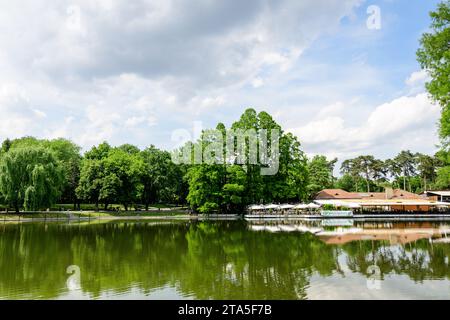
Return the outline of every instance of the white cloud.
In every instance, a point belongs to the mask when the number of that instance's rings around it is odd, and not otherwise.
[[[343,17],[354,17],[354,10],[364,1],[358,0],[307,0],[194,2],[177,0],[138,0],[130,2],[80,0],[54,2],[17,0],[0,3],[0,96],[0,138],[30,135],[49,137],[65,136],[88,148],[106,139],[115,144],[129,142],[144,146],[152,143],[162,147],[170,147],[171,131],[177,128],[190,128],[194,120],[202,120],[207,128],[219,122],[229,123],[237,118],[247,106],[272,113],[283,126],[295,128],[307,151],[346,156],[352,152],[372,152],[377,145],[389,146],[383,154],[400,146],[424,143],[430,147],[435,140],[434,125],[440,110],[428,102],[423,92],[424,72],[415,72],[405,80],[411,96],[393,100],[389,94],[369,103],[376,95],[389,89],[380,70],[363,59],[352,57],[345,63],[312,58],[305,54],[320,36],[336,33]],[[368,37],[363,23],[364,34],[356,36]]]
[[[377,149],[377,153],[384,157],[396,154],[401,148],[427,152],[432,152],[438,141],[436,133],[436,122],[440,113],[440,107],[431,103],[425,93],[410,97],[404,96],[378,106],[373,109],[365,120],[355,126],[348,125],[346,119],[338,115],[325,116],[330,107],[323,108],[320,112],[324,117],[312,121],[300,127],[288,130],[298,135],[307,149],[313,153],[323,153],[346,158],[363,153],[370,153]]]
[[[0,128],[0,136],[19,137],[26,134],[37,127],[41,119],[45,117],[45,113],[34,108],[31,104],[29,99],[26,94],[26,92],[22,87],[15,85],[4,85],[0,87],[0,117],[1,121]]]
[[[33,112],[35,116],[38,116],[36,117],[43,119],[41,118],[45,118],[47,117],[46,113],[40,110],[36,109],[32,109]]]
[[[254,88],[258,88],[264,85],[264,80],[262,78],[258,77],[256,78],[251,81],[251,83]]]
[[[418,84],[423,85],[425,81],[426,81],[430,78],[429,77],[428,73],[424,70],[419,70],[421,71],[416,71],[412,73],[411,74],[405,81],[405,83],[409,86],[415,86]]]
[[[333,116],[341,115],[343,112],[345,108],[345,106],[343,102],[339,101],[328,106],[326,106],[319,111],[316,117],[317,118],[319,119],[326,118]]]
[[[40,72],[58,81],[76,78],[91,79],[95,77],[116,76],[125,73],[136,73],[148,78],[158,79],[167,76],[190,77],[196,86],[214,83],[223,85],[241,81],[267,64],[285,71],[307,46],[322,33],[332,30],[343,16],[350,14],[353,8],[360,0],[313,0],[299,2],[294,0],[266,1],[249,0],[216,2],[204,1],[193,2],[174,0],[141,0],[106,4],[102,1],[80,0],[75,4],[71,1],[61,1],[52,4],[42,0],[23,3],[19,0],[13,3],[4,2],[0,4],[1,17],[0,26],[4,31],[0,37],[2,44],[8,48],[7,55],[10,63]]]
[[[424,70],[418,70],[420,71],[415,71],[413,72],[406,78],[405,83],[407,87],[408,93],[408,95],[412,95],[420,93],[425,91],[425,83],[429,81],[431,79],[428,73]]]

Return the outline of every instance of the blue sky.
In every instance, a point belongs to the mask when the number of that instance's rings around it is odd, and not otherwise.
[[[248,107],[269,111],[285,130],[296,133],[308,155],[321,154],[342,159],[361,154],[372,154],[381,158],[392,157],[403,148],[432,154],[438,141],[435,131],[440,109],[428,100],[423,86],[428,76],[419,68],[415,54],[420,36],[430,24],[428,13],[439,1],[407,0],[365,1],[361,0],[273,0],[225,1],[139,0],[131,2],[106,0],[92,1],[83,0],[52,3],[41,0],[19,1],[0,1],[0,46],[0,139],[31,135],[45,138],[68,137],[87,149],[105,139],[116,145],[127,142],[143,147],[152,144],[162,148],[172,148],[176,143],[171,137],[179,128],[192,132],[193,125],[200,122],[204,128],[213,127],[220,121],[229,126]],[[381,30],[367,29],[367,8],[375,4],[381,11]]]

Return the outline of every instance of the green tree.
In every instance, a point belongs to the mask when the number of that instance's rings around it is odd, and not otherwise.
[[[74,210],[78,202],[75,190],[78,185],[80,176],[81,155],[80,152],[81,148],[70,140],[61,138],[48,141],[44,141],[43,145],[52,151],[58,160],[63,173],[63,181],[64,185],[62,194],[61,201],[75,204],[74,205]]]
[[[85,158],[82,162],[80,176],[80,183],[76,190],[76,195],[82,199],[94,202],[98,210],[99,202],[104,204],[105,210],[114,200],[122,204],[127,211],[131,204],[135,204],[138,200],[142,189],[141,180],[141,176],[144,169],[144,162],[139,153],[129,152],[130,148],[111,148],[107,143],[102,143],[98,147],[94,147],[86,153]]]
[[[224,210],[226,213],[241,212],[244,208],[244,199],[245,185],[246,173],[241,167],[236,165],[231,166],[227,167],[227,183],[223,186],[222,190],[224,206],[225,206]]]
[[[81,167],[79,183],[76,189],[76,194],[78,198],[91,203],[95,203],[96,210],[98,210],[100,198],[100,193],[102,189],[103,185],[104,170],[102,160],[96,159],[92,159],[84,158],[81,163]]]
[[[223,173],[221,169],[220,165],[209,165],[203,164],[201,165],[193,166],[187,170],[187,179],[189,186],[189,192],[187,198],[187,200],[191,206],[193,208],[201,213],[210,213],[219,210],[222,204]]]
[[[119,198],[119,192],[122,187],[122,182],[115,173],[110,173],[102,177],[101,183],[101,187],[99,191],[98,200],[104,204],[104,209],[106,210],[108,209],[108,205],[112,203]]]
[[[112,173],[116,175],[121,182],[119,185],[114,184],[119,187],[116,200],[124,206],[125,210],[128,210],[129,206],[136,203],[139,198],[141,188],[140,177],[144,169],[144,162],[138,153],[134,154],[131,154],[118,148],[113,148],[104,160],[104,173],[106,177]]]
[[[89,151],[84,154],[85,159],[92,159],[101,160],[107,157],[109,153],[112,148],[105,140],[104,142],[100,144],[96,147],[97,146],[93,146]]]
[[[269,114],[265,112],[258,113],[252,109],[247,109],[238,120],[232,124],[231,129],[235,132],[239,131],[247,135],[245,141],[237,155],[247,160],[241,163],[235,159],[225,159],[225,147],[222,148],[216,144],[221,135],[216,130],[213,135],[207,130],[203,131],[202,138],[193,145],[207,153],[209,160],[217,160],[200,164],[190,165],[186,176],[189,186],[187,200],[193,209],[203,213],[215,211],[228,212],[235,210],[240,210],[245,206],[252,203],[269,202],[297,201],[307,197],[307,169],[306,158],[296,137],[291,134],[285,134]],[[251,148],[255,147],[258,155],[260,146],[252,143],[251,132],[259,136],[266,133],[262,130],[267,130],[269,142],[271,138],[271,130],[279,130],[280,134],[279,143],[279,160],[278,171],[272,175],[262,175],[261,170],[266,165],[249,160]],[[226,141],[226,133],[230,133],[223,124],[218,124],[217,128],[222,134],[223,140]],[[237,147],[238,140],[234,140],[234,146]],[[268,152],[272,154],[270,147]]]
[[[129,154],[136,154],[140,153],[140,149],[136,146],[129,144],[124,144],[120,146],[119,145],[118,149],[123,151]]]
[[[80,147],[71,141],[66,139],[60,138],[51,140],[39,139],[29,136],[12,140],[5,140],[2,147],[3,153],[20,148],[25,148],[23,149],[39,147],[51,151],[58,161],[63,172],[63,178],[64,186],[60,201],[74,203],[74,208],[77,201],[75,194],[75,189],[78,184],[81,158],[80,151]]]
[[[378,182],[384,182],[386,174],[385,165],[383,161],[375,158],[371,155],[363,155],[357,157],[353,159],[348,159],[344,161],[341,166],[341,171],[343,174],[347,174],[353,177],[356,184],[359,180],[358,177],[364,178],[366,186],[367,192],[369,192],[375,188],[371,188],[371,186],[374,185],[374,180]],[[358,190],[358,185],[356,185],[356,191]]]
[[[184,201],[185,193],[185,183],[183,179],[184,172],[182,164],[178,165],[172,162],[170,152],[159,150],[152,145],[141,152],[140,156],[142,157],[144,167],[141,174],[142,191],[141,196],[141,200],[147,210],[150,204],[163,202],[170,203],[177,202],[179,203]]]
[[[353,176],[348,173],[344,174],[336,180],[334,186],[339,189],[342,189],[349,192],[358,192],[357,187],[359,184],[355,182],[356,178],[356,177]],[[361,182],[364,183],[364,181]]]
[[[8,152],[11,147],[12,142],[10,142],[12,141],[8,138],[4,140],[2,144],[0,152],[0,156],[5,153]]]
[[[430,185],[433,184],[436,178],[437,174],[436,170],[439,163],[439,160],[435,157],[419,153],[416,153],[417,165],[417,170],[423,182],[422,187],[423,191],[427,190]]]
[[[406,183],[409,178],[410,177],[416,174],[416,170],[417,160],[416,156],[409,150],[402,150],[393,160],[393,161],[396,165],[397,169],[401,172],[403,179],[403,189],[406,190]],[[411,187],[409,184],[409,189],[411,192]]]
[[[325,156],[315,155],[308,163],[308,192],[310,193],[310,197],[318,192],[323,189],[330,188],[333,186],[333,174],[334,166],[337,161],[337,157],[329,162]]]
[[[32,147],[28,148],[16,148],[7,152],[2,158],[0,164],[0,190],[5,200],[10,205],[18,212],[23,206],[27,210],[36,210],[42,208],[49,207],[57,201],[64,187],[64,183],[63,171],[55,155],[42,147]]]
[[[430,13],[431,21],[430,31],[423,34],[420,40],[420,47],[417,52],[417,58],[422,68],[431,76],[431,80],[426,85],[427,89],[434,101],[438,102],[442,108],[439,130],[440,136],[444,144],[448,146],[450,142],[450,56],[450,1],[446,0],[439,3],[436,10]]]
[[[436,181],[433,188],[437,189],[446,190],[450,189],[450,166],[446,166],[439,169],[438,168]]]
[[[340,170],[343,175],[343,179],[337,183],[340,184],[345,184],[345,188],[342,189],[349,191],[351,190],[356,192],[360,191],[359,186],[363,184],[359,182],[361,179],[359,169],[356,164],[354,160],[355,159],[347,159],[342,162]],[[351,177],[352,178],[354,187],[349,187],[349,177]]]

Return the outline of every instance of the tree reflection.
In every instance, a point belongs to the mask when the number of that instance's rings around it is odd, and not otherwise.
[[[388,242],[356,241],[342,245],[327,245],[312,234],[295,232],[287,233],[252,232],[243,221],[155,223],[143,222],[120,222],[84,225],[80,224],[25,224],[0,226],[0,298],[55,298],[67,292],[66,282],[69,275],[65,272],[69,265],[79,266],[81,271],[81,291],[92,298],[100,298],[105,292],[116,293],[129,292],[131,288],[138,288],[144,295],[166,286],[176,288],[182,295],[202,299],[305,299],[312,275],[324,277],[339,273],[345,276],[338,261],[344,261],[350,270],[367,276],[367,268],[374,264],[380,267],[382,276],[393,273],[407,275],[415,281],[450,278],[449,258],[450,246],[443,244],[432,244],[427,240],[422,240],[402,246],[391,246]]]

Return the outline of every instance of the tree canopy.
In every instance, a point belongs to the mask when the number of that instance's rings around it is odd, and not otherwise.
[[[243,148],[236,156],[246,160],[242,164],[226,158],[224,146],[217,148],[212,157],[216,159],[224,159],[218,162],[194,164],[188,168],[187,177],[189,188],[187,200],[192,207],[202,213],[220,212],[225,213],[243,209],[247,205],[253,203],[290,201],[298,201],[307,197],[306,183],[307,179],[307,169],[306,158],[296,137],[289,133],[284,133],[281,128],[268,113],[264,112],[257,113],[254,109],[247,109],[238,120],[232,124],[231,130],[247,135]],[[271,130],[276,130],[280,131],[279,144],[279,161],[276,173],[271,175],[260,174],[266,165],[261,160],[262,143],[252,144],[252,132],[258,137]],[[217,141],[205,130],[200,140],[196,142],[197,148],[201,150],[207,150]],[[218,124],[216,128],[225,138],[230,131],[222,124]],[[252,161],[252,149],[254,145],[254,153],[259,155],[258,162]],[[238,141],[233,140],[233,146],[237,147]],[[269,150],[272,157],[275,150]]]
[[[14,208],[17,213],[22,206],[29,210],[35,210],[45,208],[51,205],[60,197],[64,182],[63,169],[53,153],[41,147],[21,147],[10,150],[2,156],[0,163],[0,190],[6,202]]]
[[[437,9],[430,13],[431,20],[430,31],[423,34],[420,41],[421,46],[417,52],[417,58],[423,69],[431,76],[431,80],[426,85],[427,89],[434,101],[440,104],[442,108],[439,130],[440,135],[444,145],[448,146],[450,142],[450,44],[450,1],[446,0],[437,5]]]

